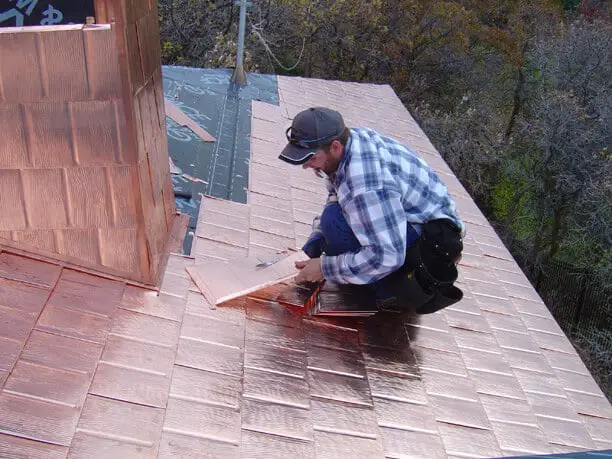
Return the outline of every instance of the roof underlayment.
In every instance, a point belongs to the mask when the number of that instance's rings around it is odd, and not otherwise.
[[[569,342],[499,238],[389,86],[383,86],[278,77],[279,106],[253,101],[251,125],[251,156],[246,204],[210,198],[202,199],[191,257],[171,254],[159,294],[114,280],[104,279],[5,251],[0,253],[0,303],[2,311],[0,374],[0,456],[65,457],[217,457],[224,458],[381,457],[449,458],[517,456],[612,449],[612,408]],[[276,160],[284,141],[284,129],[297,112],[315,104],[340,109],[349,125],[369,126],[410,145],[442,176],[456,202],[467,229],[459,282],[466,298],[443,311],[404,323],[381,319],[327,319],[305,316],[298,309],[260,298],[242,297],[214,309],[190,280],[185,268],[206,264],[211,260],[274,256],[277,251],[301,246],[325,197],[324,185],[313,174]]]

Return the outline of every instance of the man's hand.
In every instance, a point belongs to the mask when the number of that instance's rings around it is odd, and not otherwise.
[[[295,267],[301,271],[296,278],[296,283],[319,282],[323,280],[324,278],[321,268],[321,262],[320,258],[315,258],[308,260],[295,262]]]

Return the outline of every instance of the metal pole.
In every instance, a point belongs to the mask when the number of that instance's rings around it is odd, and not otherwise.
[[[247,81],[246,74],[244,70],[243,60],[244,48],[244,42],[246,22],[246,16],[247,0],[240,0],[236,3],[240,5],[240,9],[237,50],[236,65],[232,77],[233,82],[239,85],[246,85]]]

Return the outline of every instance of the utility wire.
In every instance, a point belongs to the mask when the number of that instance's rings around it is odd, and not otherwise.
[[[279,60],[275,55],[270,48],[268,44],[258,29],[253,23],[249,16],[249,21],[253,32],[259,39],[263,45],[269,55],[272,57],[279,67],[288,72],[293,70],[300,64],[303,54],[305,47],[305,43],[306,39],[304,36],[300,54],[297,61],[293,66],[289,67],[285,67]]]

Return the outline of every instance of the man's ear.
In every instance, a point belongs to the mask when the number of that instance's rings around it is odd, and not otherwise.
[[[335,139],[332,143],[333,148],[336,155],[340,154],[343,152],[344,148],[342,144],[339,140]]]

